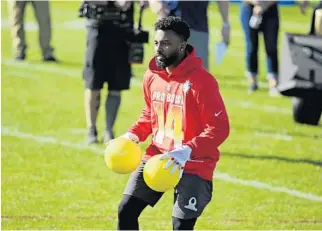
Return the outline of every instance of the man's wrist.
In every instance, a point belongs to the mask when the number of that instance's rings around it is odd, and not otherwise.
[[[138,144],[140,142],[139,138],[136,134],[129,132],[125,133],[123,136],[128,139],[129,139]]]
[[[190,154],[192,151],[192,149],[189,145],[185,144],[181,146],[186,150],[189,151]]]
[[[258,14],[263,14],[266,9],[267,9],[268,5],[267,5],[260,3],[259,4],[255,6],[257,8]]]

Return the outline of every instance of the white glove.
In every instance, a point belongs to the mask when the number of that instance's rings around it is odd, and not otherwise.
[[[252,15],[252,16],[249,22],[249,26],[254,29],[258,29],[259,28],[261,23],[262,23],[262,16],[260,15]]]
[[[179,175],[180,179],[181,178],[183,173],[184,167],[187,161],[190,160],[190,157],[192,150],[189,146],[185,145],[183,145],[177,147],[171,151],[162,155],[161,154],[160,160],[169,158],[168,162],[165,164],[164,168],[167,169],[173,164],[173,166],[171,170],[171,174],[175,174],[174,173],[178,167],[180,168]]]
[[[139,140],[138,136],[132,133],[128,132],[124,134],[120,137],[123,137],[132,141],[138,144],[139,144]]]

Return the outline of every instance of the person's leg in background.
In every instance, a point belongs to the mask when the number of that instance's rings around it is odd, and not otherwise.
[[[195,49],[196,51],[196,55],[202,59],[204,68],[208,70],[209,68],[209,34],[205,32],[201,32],[191,29],[190,32],[190,37],[188,41],[188,43],[192,45]]]
[[[107,143],[109,140],[114,139],[114,134],[113,130],[114,126],[117,116],[121,102],[121,91],[117,90],[109,90],[108,93],[105,103],[105,111],[106,127],[104,137],[104,143]]]
[[[266,52],[266,57],[267,73],[268,71],[267,77],[269,84],[269,92],[271,96],[275,96],[279,95],[276,87],[278,79],[278,42],[279,22],[278,6],[273,4],[265,13],[263,18],[262,27],[265,46]]]
[[[98,28],[87,26],[87,44],[85,56],[85,62],[83,72],[83,77],[85,81],[84,105],[85,111],[85,115],[88,132],[87,137],[87,144],[98,143],[96,122],[100,105],[100,92],[104,84],[104,78],[101,76],[106,75],[105,71],[103,74],[99,69],[101,57],[99,57],[105,54],[101,54],[102,50],[98,42],[99,38]]]
[[[247,68],[246,72],[246,76],[249,80],[250,84],[249,87],[249,91],[252,92],[258,90],[258,84],[257,80],[258,72],[258,35],[259,31],[251,28],[250,29],[249,22],[252,15],[252,7],[243,3],[242,2],[241,7],[240,18],[244,35],[246,50],[246,64]]]
[[[24,60],[26,56],[26,51],[27,47],[25,38],[24,21],[24,16],[26,4],[28,2],[24,1],[10,0],[12,1],[7,1],[8,7],[9,20],[12,28],[11,29],[11,33],[13,44],[12,43],[14,55],[16,60]]]
[[[35,14],[39,27],[39,41],[42,52],[43,59],[44,61],[55,62],[56,60],[54,56],[53,55],[53,49],[50,44],[51,40],[51,18],[50,13],[49,2],[47,1],[31,1],[34,9]]]
[[[317,9],[314,9],[312,15],[311,22],[310,31],[309,29],[309,34],[314,35],[315,34],[314,30],[315,32],[315,22],[314,24],[315,20],[315,10]]]
[[[108,94],[105,103],[105,116],[106,126],[103,141],[105,143],[114,138],[114,127],[118,114],[121,103],[121,91],[130,89],[130,81],[132,74],[131,65],[129,62],[129,45],[124,42],[113,42],[110,44],[106,43],[104,44],[106,52],[109,52],[109,56],[105,64],[109,66],[110,71],[107,77],[108,87]],[[108,31],[104,32],[103,38],[105,36],[107,41],[110,35]]]
[[[88,132],[88,136],[87,143],[89,144],[94,143],[98,143],[98,139],[97,137],[98,135],[96,125],[97,118],[100,105],[100,90],[96,90],[88,88],[86,90],[85,88],[84,99],[85,115]]]
[[[314,27],[314,34],[317,35],[322,36],[322,8],[318,9],[317,8],[314,12],[315,16]]]
[[[314,35],[315,33],[315,27],[316,15],[316,11],[320,9],[322,9],[322,0],[319,5],[316,6],[313,10],[311,20],[310,32],[308,33]]]

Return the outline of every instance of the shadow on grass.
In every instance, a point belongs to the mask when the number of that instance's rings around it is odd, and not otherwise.
[[[222,152],[222,155],[225,156],[241,158],[249,159],[268,160],[273,160],[282,161],[290,163],[301,163],[308,164],[320,167],[322,167],[322,159],[321,161],[317,160],[305,159],[299,159],[283,157],[267,155],[259,156],[255,155],[238,153]]]

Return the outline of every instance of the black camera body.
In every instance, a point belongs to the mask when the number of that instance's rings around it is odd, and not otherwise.
[[[129,59],[131,63],[142,64],[144,60],[144,43],[148,43],[149,39],[149,33],[146,31],[144,31],[140,28],[142,28],[142,17],[144,9],[144,8],[145,7],[141,6],[139,14],[138,28],[133,30],[134,34],[134,39],[136,41],[132,43],[130,47],[130,50],[129,55],[130,55]]]
[[[138,64],[142,64],[144,60],[144,43],[148,43],[149,41],[149,33],[146,31],[139,30],[134,28],[132,37],[133,36],[130,40],[129,60],[131,62],[129,63]]]
[[[135,43],[148,43],[149,41],[149,33],[148,31],[144,31],[139,29],[135,29],[134,28],[132,37],[131,41]]]
[[[149,33],[150,32],[141,30],[141,26],[139,24],[139,28],[129,28],[123,25],[126,25],[131,24],[126,13],[116,7],[109,7],[106,5],[98,5],[88,2],[84,2],[81,6],[79,10],[79,17],[85,17],[89,19],[99,20],[103,20],[112,21],[119,25],[124,29],[126,35],[126,39],[130,42],[139,43],[148,43],[149,39]]]
[[[129,55],[129,62],[133,64],[142,64],[144,60],[144,44],[142,43],[132,43],[130,44]]]
[[[89,19],[102,20],[116,20],[121,21],[126,20],[126,14],[115,7],[109,7],[105,5],[99,5],[88,2],[84,2],[81,6],[79,10],[79,17],[85,17]]]

